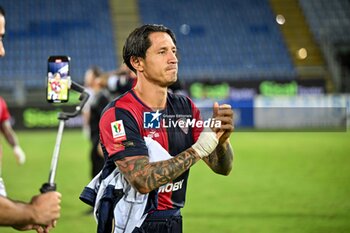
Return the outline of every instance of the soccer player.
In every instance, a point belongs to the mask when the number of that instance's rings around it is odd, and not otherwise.
[[[0,131],[4,136],[8,143],[12,146],[14,155],[15,155],[18,164],[24,164],[25,160],[25,154],[20,146],[18,141],[17,136],[11,125],[10,120],[10,114],[8,110],[7,105],[4,99],[0,96]],[[7,196],[4,182],[1,176],[2,174],[1,169],[2,171],[2,156],[3,156],[1,143],[0,145],[0,195],[5,196]]]
[[[7,105],[4,99],[0,95],[0,131],[3,135],[6,140],[13,149],[13,153],[16,158],[17,163],[21,165],[25,163],[25,154],[22,149],[17,138],[16,134],[11,125],[10,120],[10,114],[8,110]],[[4,12],[0,7],[0,57],[3,57],[5,55],[5,51],[2,40],[5,34],[5,23]],[[2,162],[2,147],[0,143],[0,195],[7,196],[5,186],[3,180],[1,176]]]
[[[58,72],[53,75],[54,76],[50,79],[49,83],[51,91],[50,91],[49,95],[49,99],[54,100],[60,99],[59,98],[61,94],[62,87],[61,82],[61,74]]]
[[[233,122],[233,111],[229,105],[219,105],[215,103],[213,109],[213,120],[220,123],[211,128],[204,129],[197,122],[201,122],[200,111],[188,97],[168,93],[168,87],[177,80],[178,65],[176,41],[174,34],[171,30],[161,25],[143,25],[132,32],[126,40],[123,50],[123,58],[125,63],[137,76],[137,84],[133,89],[110,103],[105,109],[100,121],[100,138],[105,157],[107,158],[105,167],[117,166],[128,182],[139,192],[143,194],[152,193],[157,196],[157,202],[155,210],[149,212],[147,217],[141,226],[134,229],[132,233],[143,232],[150,232],[155,233],[166,232],[178,233],[182,232],[182,218],[180,209],[184,207],[189,168],[201,159],[217,174],[228,175],[232,169],[233,153],[230,143],[229,138],[234,129]],[[157,142],[172,155],[172,159],[156,162],[150,162],[144,137],[150,137]]]
[[[0,226],[11,226],[18,230],[35,230],[40,233],[47,232],[55,226],[57,220],[60,216],[60,208],[61,194],[57,192],[50,192],[34,196],[33,196],[30,203],[25,203],[17,201],[13,201],[1,195],[0,196]],[[5,33],[5,13],[4,9],[0,5],[0,57],[3,57],[5,54],[5,50],[3,44],[3,40]]]

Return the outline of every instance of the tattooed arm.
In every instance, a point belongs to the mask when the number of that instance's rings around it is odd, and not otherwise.
[[[210,133],[209,132],[201,133],[196,143],[186,150],[171,159],[157,162],[149,162],[149,157],[145,155],[126,157],[115,161],[120,171],[134,188],[141,193],[145,194],[175,179],[187,170],[199,160],[203,158],[210,167],[216,172],[221,174],[228,175],[232,168],[233,154],[229,140],[230,135],[233,130],[233,112],[230,106],[220,106],[220,109],[216,102],[216,106],[214,106],[214,117],[222,122],[221,127]]]
[[[224,175],[229,175],[232,169],[233,159],[233,154],[234,156],[233,150],[230,143],[230,136],[234,129],[233,111],[230,105],[225,104],[220,106],[215,102],[213,110],[213,117],[217,120],[221,121],[221,128],[213,129],[216,133],[221,132],[223,136],[220,136],[219,143],[215,150],[207,157],[202,158],[210,168],[216,173]]]
[[[118,167],[120,171],[134,188],[141,193],[145,194],[150,192],[155,189],[175,179],[187,170],[199,160],[201,159],[193,148],[191,147],[171,159],[157,162],[149,162],[148,156],[144,156],[142,155],[138,156],[126,157],[115,162]]]
[[[232,169],[233,159],[233,151],[230,143],[227,139],[223,144],[219,144],[216,148],[214,152],[209,155],[208,157],[204,157],[203,159],[210,168],[216,173],[223,175],[229,175]]]

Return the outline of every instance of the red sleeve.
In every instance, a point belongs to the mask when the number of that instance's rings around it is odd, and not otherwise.
[[[109,156],[119,152],[120,151],[124,150],[124,145],[123,147],[122,141],[126,139],[125,130],[124,125],[122,120],[118,121],[116,120],[113,108],[109,108],[103,115],[99,123],[100,132],[100,136],[101,142],[105,147],[107,151]]]
[[[4,122],[5,121],[10,119],[10,114],[8,110],[7,105],[4,99],[0,97],[0,123]]]
[[[99,123],[100,135],[101,142],[108,154],[108,157],[117,160],[123,158],[127,156],[144,155],[148,155],[148,150],[140,133],[137,124],[131,114],[126,111],[122,109],[111,108],[106,110],[102,116]]]

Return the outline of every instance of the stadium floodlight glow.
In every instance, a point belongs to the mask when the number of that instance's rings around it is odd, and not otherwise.
[[[180,32],[184,35],[188,35],[190,33],[191,29],[191,27],[187,24],[182,24],[180,27]]]
[[[301,60],[303,60],[307,58],[308,54],[307,50],[304,48],[300,48],[297,52],[297,57]]]
[[[278,14],[276,17],[276,22],[281,25],[283,25],[284,24],[286,20],[284,16],[282,14]]]

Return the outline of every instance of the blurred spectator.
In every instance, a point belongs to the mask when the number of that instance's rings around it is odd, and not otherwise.
[[[4,99],[0,97],[0,130],[9,144],[12,146],[14,155],[16,158],[18,164],[21,165],[25,163],[26,156],[21,147],[17,138],[17,136],[11,125],[10,120],[10,114],[7,107],[6,103]],[[0,143],[0,195],[6,196],[6,191],[3,180],[1,177],[2,159],[2,148]]]
[[[128,66],[122,65],[117,71],[105,72],[103,73],[99,67],[95,66],[90,67],[85,73],[84,84],[86,90],[90,95],[89,101],[85,106],[83,110],[83,120],[84,118],[83,128],[84,132],[88,134],[91,145],[90,153],[91,167],[91,174],[92,178],[98,174],[104,165],[104,160],[102,150],[99,141],[99,124],[100,116],[104,108],[113,98],[122,94],[131,89],[134,85],[136,81],[135,74],[131,72]]]
[[[94,80],[102,74],[102,70],[97,66],[92,66],[87,70],[86,70],[84,78],[84,83],[85,91],[89,94],[89,98],[87,102],[84,106],[82,110],[83,122],[83,132],[86,137],[90,139],[90,128],[89,124],[90,114],[90,107],[91,103],[94,99],[95,93],[93,86],[94,84]]]
[[[98,174],[104,165],[104,160],[102,150],[99,141],[99,124],[100,116],[104,108],[113,98],[122,94],[131,89],[134,85],[136,81],[135,76],[126,65],[122,65],[118,70],[110,72],[103,73],[99,67],[93,66],[88,69],[85,74],[84,83],[86,90],[90,95],[89,101],[85,106],[83,110],[84,127],[83,129],[85,133],[88,133],[91,145],[90,153],[91,167],[91,174],[92,178]]]
[[[123,94],[128,91],[134,87],[137,81],[135,73],[134,73],[124,64],[122,64],[118,70],[110,73],[110,75],[108,79],[108,89],[114,96],[118,96]]]
[[[91,101],[89,107],[89,120],[88,120],[90,131],[90,136],[91,148],[90,152],[91,166],[91,178],[95,177],[101,170],[104,164],[104,160],[101,148],[99,142],[99,124],[100,116],[102,112],[105,107],[111,100],[111,96],[107,88],[107,83],[108,75],[104,74],[99,74],[101,75],[95,77],[92,81],[91,88],[92,86],[93,96],[94,96]]]

